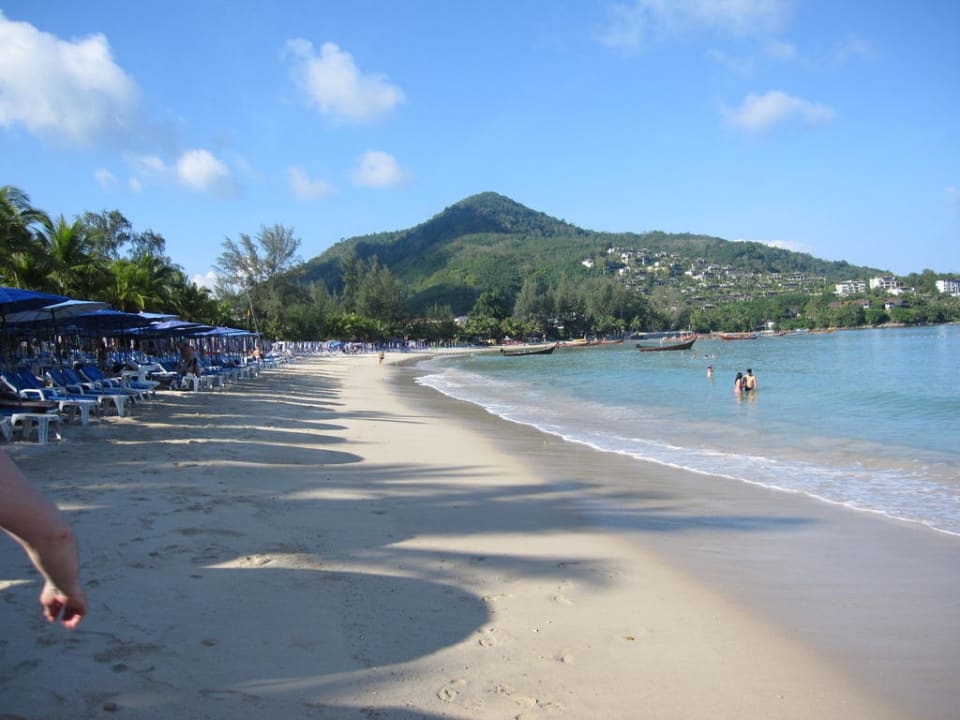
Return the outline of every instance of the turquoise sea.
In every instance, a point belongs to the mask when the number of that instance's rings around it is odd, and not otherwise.
[[[490,352],[432,358],[418,366],[425,373],[417,381],[452,397],[477,404],[497,416],[600,450],[701,473],[704,482],[743,482],[804,494],[857,511],[882,514],[960,536],[960,325],[764,336],[743,342],[700,338],[689,352],[640,353],[635,342],[591,348],[561,348],[552,355],[509,358]],[[750,367],[759,380],[759,391],[741,396],[733,392],[734,376]]]

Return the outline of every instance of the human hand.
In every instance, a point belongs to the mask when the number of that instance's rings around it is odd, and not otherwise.
[[[59,619],[64,627],[71,629],[76,628],[86,614],[86,599],[82,591],[78,589],[70,595],[63,594],[54,584],[47,582],[40,595],[40,602],[43,607],[44,615],[49,622],[55,622]]]

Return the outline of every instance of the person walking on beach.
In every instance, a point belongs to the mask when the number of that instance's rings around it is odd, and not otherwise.
[[[77,627],[87,612],[86,598],[79,582],[79,564],[77,546],[71,528],[58,508],[31,484],[5,452],[0,449],[0,527],[20,544],[45,581],[39,598],[46,619],[53,623],[59,619],[63,626],[72,629]]]
[[[753,376],[752,369],[748,368],[746,371],[746,375],[743,379],[743,389],[748,392],[753,391],[758,389],[758,384],[756,376]]]

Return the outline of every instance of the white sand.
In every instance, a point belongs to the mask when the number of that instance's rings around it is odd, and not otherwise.
[[[409,720],[416,718],[578,718],[829,719],[909,717],[882,704],[832,661],[801,643],[790,628],[772,624],[623,533],[597,523],[570,485],[546,483],[536,464],[537,447],[518,453],[513,425],[499,423],[497,432],[477,433],[465,407],[460,418],[387,381],[399,368],[362,357],[299,363],[216,393],[169,394],[123,418],[87,428],[67,426],[60,445],[7,447],[26,473],[67,510],[79,536],[91,614],[73,634],[43,622],[35,599],[40,585],[26,560],[9,540],[0,548],[0,718],[323,718]]]

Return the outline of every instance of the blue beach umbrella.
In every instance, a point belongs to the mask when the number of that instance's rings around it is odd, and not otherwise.
[[[153,322],[146,326],[131,330],[131,334],[147,338],[163,338],[180,337],[185,336],[193,332],[199,332],[211,330],[213,326],[175,319],[157,322]]]
[[[5,346],[6,340],[8,317],[20,312],[28,311],[48,305],[69,300],[68,297],[18,288],[8,287],[0,287],[0,332],[2,332],[2,340]]]
[[[9,325],[25,327],[51,325],[56,349],[57,362],[62,364],[57,326],[58,319],[62,320],[81,314],[108,307],[107,303],[83,300],[74,300],[69,298],[60,302],[45,305],[29,310],[22,310],[8,316],[6,320]]]
[[[132,328],[147,326],[150,321],[139,314],[125,312],[107,308],[103,308],[90,312],[79,314],[73,317],[65,330],[75,332],[79,334],[87,334],[92,332],[94,337],[100,337],[101,333],[109,335]]]
[[[21,312],[27,312],[37,308],[69,300],[68,297],[18,288],[8,287],[0,287],[0,343],[2,343],[3,357],[7,358],[7,322],[9,317]],[[11,351],[9,360],[13,360]],[[13,361],[10,368],[13,369]]]
[[[55,295],[17,288],[5,287],[0,287],[0,313],[5,318],[12,313],[29,310],[69,300],[66,296]]]

